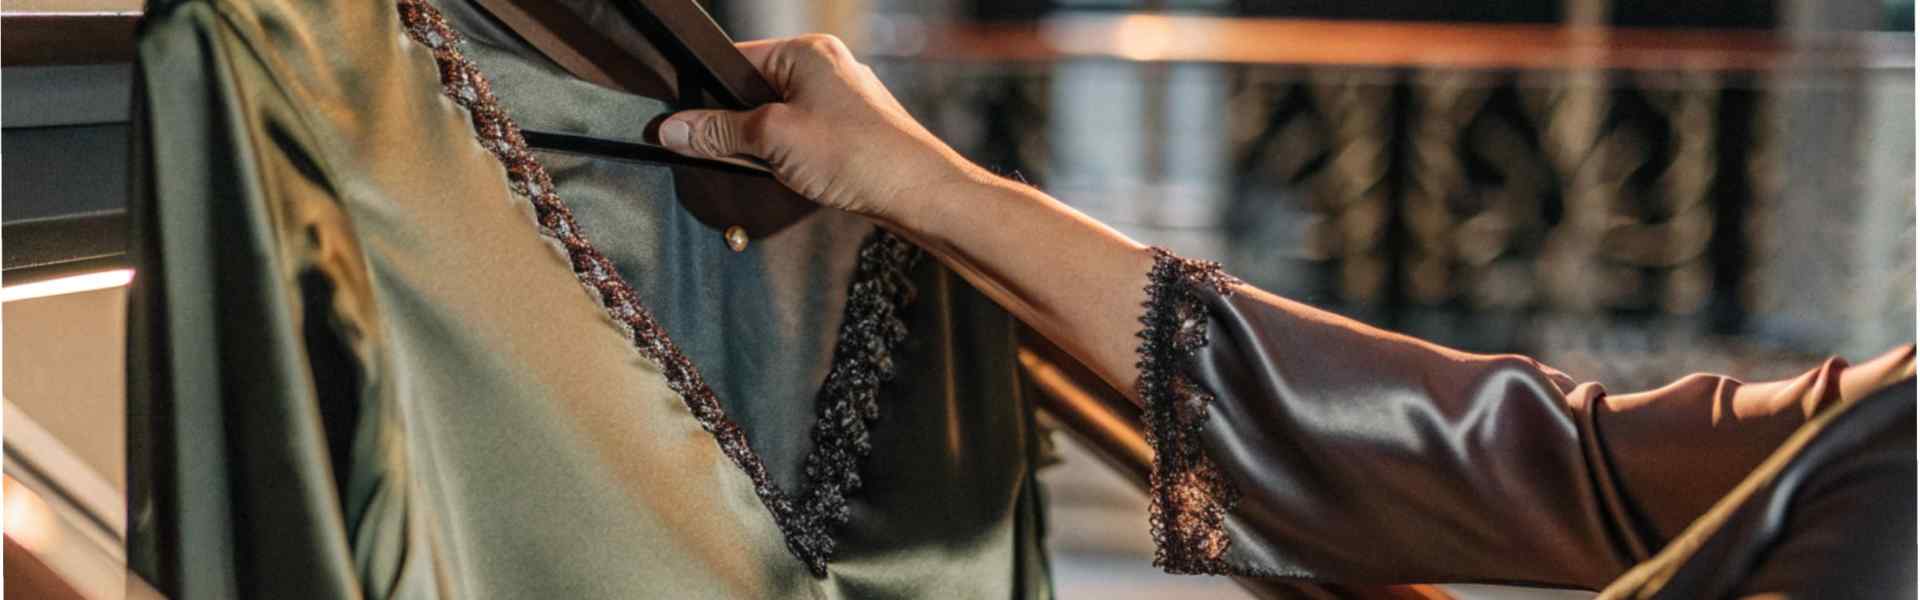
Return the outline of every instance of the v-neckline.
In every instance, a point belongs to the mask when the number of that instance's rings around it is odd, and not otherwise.
[[[566,204],[557,196],[549,174],[533,156],[513,119],[500,107],[487,78],[460,50],[463,39],[426,0],[396,0],[399,17],[409,37],[432,51],[445,97],[467,110],[479,141],[505,168],[511,190],[534,207],[539,234],[560,244],[578,281],[620,329],[641,356],[660,366],[667,383],[724,453],[749,477],[762,504],[771,513],[791,552],[816,576],[823,576],[835,550],[834,529],[851,518],[848,496],[861,489],[860,462],[871,453],[869,427],[879,417],[878,389],[894,375],[893,351],[907,338],[907,328],[898,311],[915,297],[910,275],[921,254],[916,247],[884,231],[877,231],[861,245],[827,377],[815,398],[817,420],[811,428],[813,446],[804,459],[805,486],[793,494],[772,481],[763,458],[749,445],[744,429],[731,419],[693,362],[678,347],[611,262],[587,240]]]

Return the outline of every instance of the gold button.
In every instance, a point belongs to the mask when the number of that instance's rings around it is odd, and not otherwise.
[[[724,237],[727,244],[733,251],[738,252],[744,251],[748,244],[749,239],[745,230],[739,226],[732,226],[725,230]]]

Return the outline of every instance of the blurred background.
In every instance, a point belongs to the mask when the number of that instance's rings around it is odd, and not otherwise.
[[[1915,338],[1914,4],[1907,0],[882,0],[800,3],[771,0],[724,0],[714,8],[738,38],[830,30],[844,37],[922,121],[971,158],[1007,176],[1024,179],[1141,240],[1219,261],[1252,284],[1364,321],[1473,351],[1523,353],[1617,392],[1651,388],[1691,372],[1714,371],[1758,379],[1796,375],[1831,353],[1858,361]],[[1245,597],[1229,583],[1158,575],[1148,565],[1143,499],[1058,433],[1067,461],[1048,472],[1058,590],[1069,598]],[[1462,588],[1468,597],[1585,597],[1581,594]]]
[[[1650,388],[1695,370],[1760,379],[1795,375],[1829,354],[1859,360],[1915,338],[1914,11],[1911,0],[1190,0],[713,0],[705,4],[737,39],[826,31],[843,36],[923,122],[971,158],[1007,176],[1026,180],[1142,240],[1222,262],[1250,283],[1339,313],[1472,351],[1523,353],[1617,392]],[[6,287],[110,267],[126,193],[128,40],[141,3],[135,0],[3,0],[3,240],[67,240],[62,248],[6,245]],[[122,486],[122,276],[58,295],[7,294],[3,311],[8,576],[21,555],[50,567],[111,560],[124,516],[115,496]],[[1240,598],[1245,594],[1227,579],[1163,576],[1151,567],[1144,498],[1063,433],[1054,434],[1063,462],[1045,470],[1057,589],[1064,598]],[[1467,598],[1581,598],[1588,594],[1464,586],[1450,589]],[[21,552],[21,541],[51,538],[107,540],[59,557]],[[56,508],[96,516],[42,527],[22,516]],[[79,257],[50,267],[40,256]]]

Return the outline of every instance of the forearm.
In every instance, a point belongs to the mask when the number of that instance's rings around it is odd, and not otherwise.
[[[1154,259],[1142,245],[1029,186],[977,170],[959,182],[921,191],[925,196],[907,205],[913,208],[884,218],[892,229],[918,244],[1029,326],[1069,352],[1130,398],[1137,373],[1135,351],[1146,281]]]

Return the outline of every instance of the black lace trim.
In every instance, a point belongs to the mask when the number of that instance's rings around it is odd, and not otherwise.
[[[797,504],[790,507],[784,498],[769,502],[794,553],[806,561],[817,576],[825,574],[825,562],[835,554],[835,541],[829,532],[851,518],[846,497],[863,487],[858,463],[871,453],[870,423],[879,417],[879,388],[896,374],[893,353],[909,334],[899,309],[916,299],[910,273],[922,254],[916,246],[881,230],[863,244],[845,308],[830,371],[816,401],[819,415],[811,433],[815,446],[805,459],[805,473],[810,484]],[[761,492],[763,498],[780,493],[776,488]],[[755,482],[770,489],[774,485],[762,478]]]
[[[1154,564],[1173,574],[1232,574],[1224,557],[1231,543],[1224,526],[1226,516],[1238,500],[1239,491],[1221,475],[1201,446],[1200,436],[1213,396],[1186,373],[1185,364],[1207,341],[1207,312],[1200,291],[1205,288],[1226,296],[1239,281],[1225,274],[1217,263],[1188,260],[1159,247],[1151,248],[1156,261],[1150,273],[1138,351],[1140,375],[1135,389],[1144,406],[1145,435],[1155,454],[1150,479],[1150,529],[1156,548]]]
[[[878,415],[878,389],[894,376],[893,352],[908,334],[898,312],[915,297],[909,274],[921,254],[917,248],[886,232],[876,232],[861,247],[829,375],[816,400],[820,417],[812,430],[815,447],[804,460],[809,486],[797,499],[772,482],[762,459],[750,448],[743,429],[729,418],[701,374],[665,332],[612,263],[586,239],[568,208],[556,194],[549,175],[533,156],[515,123],[501,108],[484,74],[459,51],[462,40],[435,7],[421,0],[396,0],[398,12],[410,38],[432,50],[445,96],[468,111],[479,142],[505,166],[512,190],[532,203],[541,234],[559,243],[579,280],[644,357],[660,366],[666,381],[725,454],[752,479],[757,494],[772,515],[790,549],[817,576],[823,576],[836,547],[831,532],[850,518],[847,496],[862,488],[858,462],[870,454],[869,425]]]

